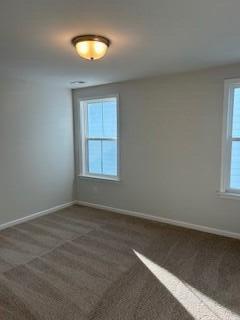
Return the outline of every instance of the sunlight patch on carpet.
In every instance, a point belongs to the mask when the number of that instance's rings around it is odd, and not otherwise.
[[[153,274],[168,290],[172,295],[188,312],[194,319],[199,320],[240,320],[240,316],[223,306],[218,303],[201,292],[180,279],[164,268],[155,263],[143,255],[138,252],[133,250],[136,255]]]

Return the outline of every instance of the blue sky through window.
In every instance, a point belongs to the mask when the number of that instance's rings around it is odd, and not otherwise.
[[[240,141],[232,141],[231,163],[230,182],[230,188],[235,189],[240,189]],[[232,137],[235,138],[240,138],[240,88],[235,88],[234,91],[233,111],[232,132]]]
[[[117,106],[117,102],[116,98],[108,100],[93,102],[89,101],[87,104],[87,132],[86,132],[88,140],[87,151],[88,149],[88,170],[90,174],[100,174],[104,175],[117,176]]]
[[[234,91],[234,96],[233,113],[233,118],[232,131],[232,135],[235,139],[235,137],[240,137],[240,88],[235,88]]]

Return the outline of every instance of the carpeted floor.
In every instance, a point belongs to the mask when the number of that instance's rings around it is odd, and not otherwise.
[[[88,208],[75,206],[13,227],[0,232],[0,320],[36,320],[40,319],[57,320],[158,320],[179,319],[225,320],[240,319],[240,241],[220,237],[129,217]]]

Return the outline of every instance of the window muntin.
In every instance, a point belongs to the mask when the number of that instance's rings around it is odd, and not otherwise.
[[[117,180],[119,175],[118,164],[119,143],[118,138],[118,101],[117,97],[109,97],[111,98],[94,99],[81,101],[81,111],[80,115],[82,124],[81,128],[82,144],[82,175]]]

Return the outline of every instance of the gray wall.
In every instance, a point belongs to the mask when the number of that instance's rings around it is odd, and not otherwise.
[[[0,82],[0,224],[46,209],[72,201],[73,193],[73,149],[72,120],[71,91],[65,89],[45,86],[38,83],[27,83],[22,81],[6,80]]]
[[[210,69],[205,71],[168,76],[160,78],[148,79],[74,90],[73,94],[75,107],[77,106],[79,97],[92,97],[115,93],[119,93],[120,97],[121,173],[121,179],[119,183],[78,178],[78,199],[84,201],[123,209],[134,210],[154,215],[236,232],[240,232],[240,200],[220,199],[216,192],[220,188],[221,137],[224,78],[240,77],[240,65],[220,68]]]

